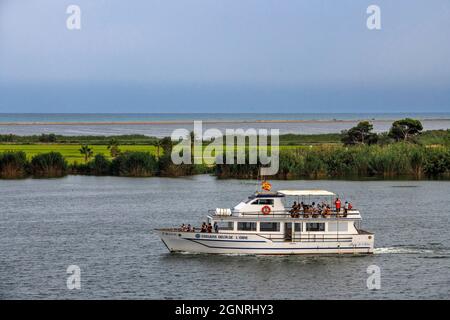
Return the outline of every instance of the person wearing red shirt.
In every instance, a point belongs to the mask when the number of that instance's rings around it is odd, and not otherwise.
[[[335,204],[336,212],[339,213],[341,208],[341,202],[339,198],[337,198],[335,202]]]

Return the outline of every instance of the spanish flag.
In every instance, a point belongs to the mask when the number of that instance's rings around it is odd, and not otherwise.
[[[270,191],[272,186],[271,185],[268,181],[263,181],[262,184],[262,189],[266,191]]]

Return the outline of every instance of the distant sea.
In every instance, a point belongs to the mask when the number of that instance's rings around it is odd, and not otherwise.
[[[217,128],[221,130],[242,128],[269,129],[279,129],[281,133],[313,134],[324,133],[335,133],[353,126],[362,120],[368,120],[372,122],[376,132],[387,131],[394,120],[408,117],[422,120],[425,130],[444,129],[450,129],[450,112],[448,113],[108,113],[91,113],[87,114],[47,113],[0,113],[0,134],[7,134],[28,135],[46,133],[53,133],[65,135],[104,135],[141,134],[160,137],[170,135],[172,131],[178,128],[185,128],[192,131],[194,119],[203,121],[205,130],[209,128]]]

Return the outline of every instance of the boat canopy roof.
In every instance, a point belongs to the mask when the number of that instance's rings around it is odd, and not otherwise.
[[[278,192],[287,196],[336,196],[336,194],[332,192],[324,190],[280,190]]]
[[[285,195],[278,192],[258,192],[254,194],[250,196],[249,195],[249,199],[260,198],[269,198],[280,197],[284,197]]]

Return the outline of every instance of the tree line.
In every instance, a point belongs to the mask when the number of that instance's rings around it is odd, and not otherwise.
[[[373,125],[368,121],[362,121],[358,123],[358,125],[348,130],[341,131],[341,140],[344,145],[359,145],[385,144],[402,141],[407,142],[417,142],[417,138],[422,132],[423,128],[422,124],[419,120],[408,118],[394,121],[389,131],[378,134],[373,132]]]

